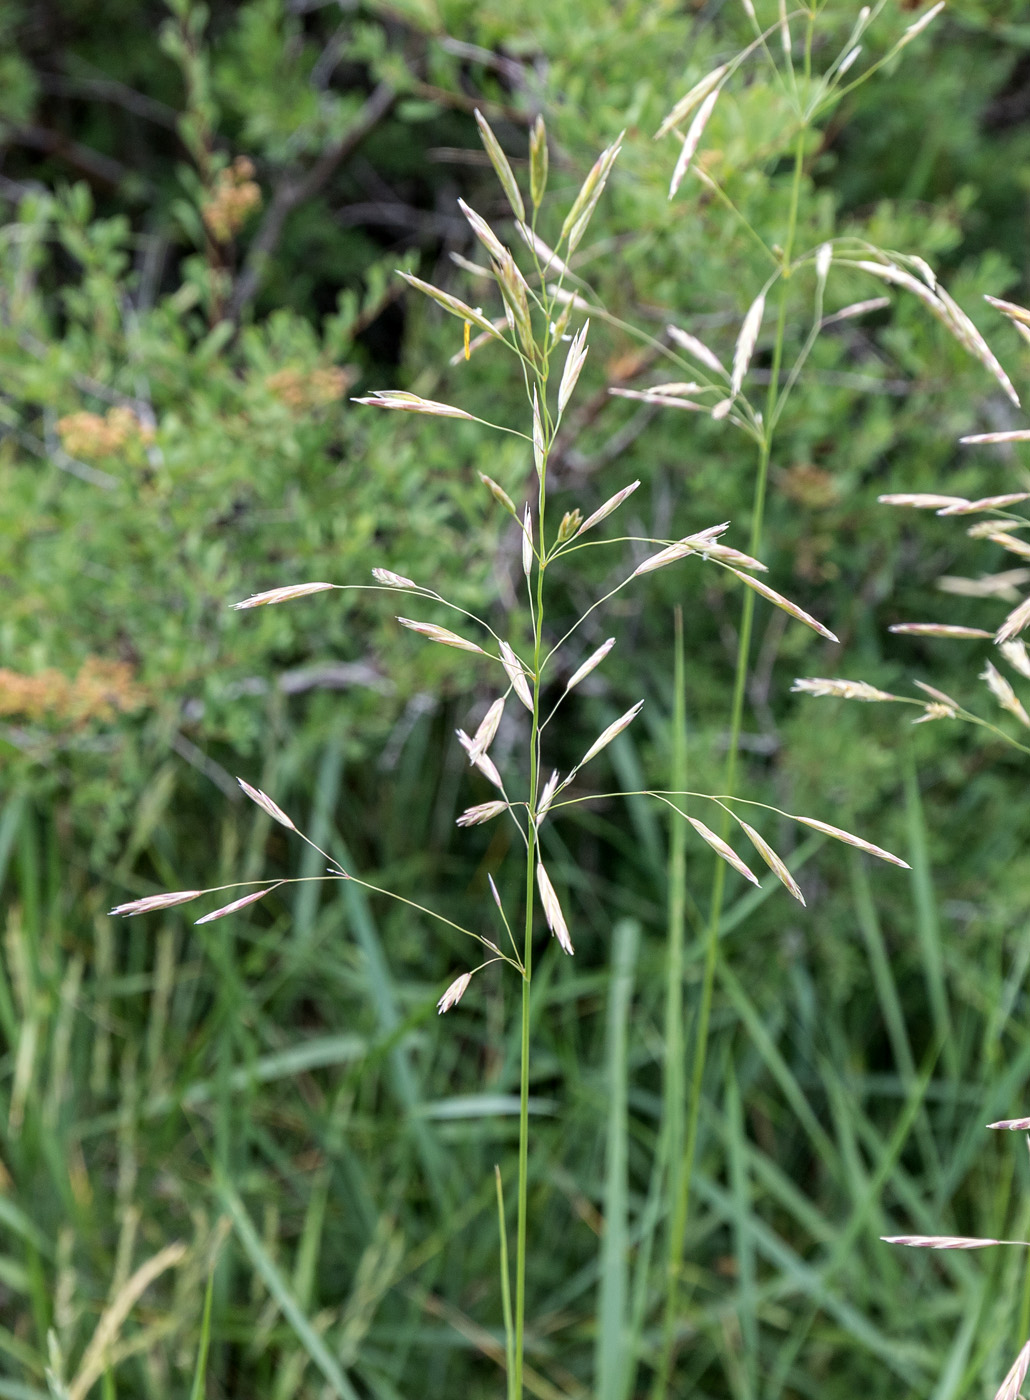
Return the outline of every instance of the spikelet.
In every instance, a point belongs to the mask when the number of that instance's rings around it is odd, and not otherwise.
[[[710,349],[694,336],[671,324],[666,327],[667,335],[690,355],[715,373],[726,376],[727,372],[719,359]]]
[[[622,733],[635,718],[642,708],[644,702],[642,699],[606,728],[588,750],[577,766],[577,770],[605,748],[621,733]]]
[[[738,823],[767,865],[795,898],[805,907],[806,903],[802,892],[782,859],[765,840],[759,832],[741,819],[737,818]]]
[[[525,508],[522,529],[523,534],[522,543],[522,564],[524,573],[527,579],[531,578],[534,554],[532,517],[530,507],[527,502]]]
[[[372,573],[375,581],[384,586],[394,588],[417,588],[418,586],[413,580],[389,570],[381,568],[373,568]]]
[[[467,205],[463,199],[459,198],[458,204],[477,237],[494,260],[502,261],[507,251],[487,222],[478,214]]]
[[[519,220],[525,220],[525,206],[510,164],[490,126],[477,108],[474,113],[482,142],[515,216]]]
[[[438,1014],[444,1014],[455,1006],[460,1000],[470,984],[472,977],[472,973],[466,972],[457,977],[448,987],[437,1003]]]
[[[501,663],[517,696],[526,708],[532,713],[533,709],[533,698],[528,684],[526,671],[508,642],[502,640],[499,645]]]
[[[499,484],[486,474],[479,473],[480,479],[498,502],[513,516],[517,519],[517,512],[514,503],[510,497]]]
[[[966,506],[970,504],[966,498],[946,495],[925,493],[892,493],[877,497],[879,504],[937,510],[953,506]]]
[[[1001,642],[1000,650],[1005,658],[1013,668],[1026,678],[1030,680],[1030,656],[1027,651],[1026,644],[1020,640]]]
[[[833,324],[883,309],[890,305],[890,299],[886,297],[876,297],[847,305],[836,312],[824,317],[821,324],[824,329]]]
[[[572,690],[601,663],[615,644],[615,638],[609,638],[587,658],[573,674],[567,683],[566,690]]]
[[[576,386],[588,352],[586,341],[589,328],[589,320],[587,320],[571,342],[563,370],[558,393],[558,404],[559,414],[563,413]]]
[[[995,635],[995,641],[1000,644],[1013,639],[1030,624],[1030,596],[1022,602],[1008,615]]]
[[[895,47],[895,52],[909,43],[930,25],[937,16],[945,7],[945,0],[938,0],[933,6],[915,21],[907,27]]]
[[[653,139],[658,140],[685,119],[718,87],[729,70],[729,64],[722,64],[703,77],[677,102],[663,121]]]
[[[188,890],[149,896],[119,905],[109,911],[111,916],[133,916],[171,907],[193,900],[203,894],[203,890]]]
[[[559,775],[558,770],[554,770],[545,785],[538,799],[536,815],[536,826],[538,830],[550,807],[559,784]]]
[[[956,719],[956,712],[954,708],[941,702],[934,701],[925,703],[923,713],[912,721],[913,725],[931,722],[940,719]]]
[[[717,86],[705,97],[697,111],[683,140],[682,147],[670,183],[668,198],[671,200],[675,195],[694,157],[721,90]]]
[[[943,516],[960,515],[1004,508],[1030,499],[1030,492],[1013,492],[1006,494],[982,498],[959,505],[948,506],[937,511],[938,515]]]
[[[753,884],[760,887],[760,882],[743,860],[739,857],[725,841],[699,820],[688,815],[686,819],[695,830],[717,854]]]
[[[437,303],[450,314],[476,327],[486,337],[492,339],[501,339],[500,334],[492,321],[485,317],[479,308],[474,308],[457,298],[409,273],[401,271],[400,276],[411,286]],[[375,398],[382,398],[384,394],[378,393]],[[471,212],[464,206],[467,217]],[[354,400],[358,402],[367,402],[367,400]]]
[[[448,629],[434,624],[425,623],[403,617],[397,616],[396,620],[403,626],[433,641],[472,653],[485,654],[483,648]]]
[[[537,209],[543,200],[547,181],[549,156],[545,125],[542,116],[538,114],[531,128],[529,139],[531,197],[534,205]]]
[[[1030,1131],[1030,1117],[1025,1117],[1013,1119],[997,1121],[986,1125],[989,1129],[999,1130],[1022,1131]]]
[[[326,582],[313,582],[282,587],[253,595],[232,605],[235,611],[270,605],[300,597],[332,589],[337,586]]]
[[[542,862],[538,862],[536,868],[537,884],[547,924],[564,951],[571,956],[574,952],[567,925],[556,894]]]
[[[516,228],[525,243],[537,256],[540,262],[540,270],[543,276],[557,273],[564,277],[575,277],[573,271],[545,241],[531,228],[521,221],[516,220]]]
[[[488,709],[473,738],[473,747],[469,754],[471,762],[488,751],[496,735],[503,712],[506,699],[502,696],[495,700]]]
[[[621,132],[615,141],[601,153],[585,180],[563,224],[559,237],[559,246],[567,237],[569,254],[573,253],[583,236],[618,155],[625,132]]]
[[[462,746],[469,757],[470,764],[475,767],[495,786],[503,791],[503,781],[497,768],[487,754],[474,752],[475,747],[474,742],[465,731],[458,729],[456,734]]]
[[[979,1249],[1007,1242],[991,1238],[939,1236],[897,1236],[895,1237],[880,1237],[883,1242],[904,1245],[910,1247],[940,1250],[966,1250]]]
[[[996,1394],[995,1400],[1018,1400],[1020,1389],[1025,1378],[1030,1364],[1030,1340],[1022,1348]]]
[[[888,630],[894,634],[938,637],[956,639],[989,638],[993,636],[992,632],[981,628],[947,624],[925,623],[903,623],[891,625]]]
[[[277,822],[288,829],[296,832],[298,829],[292,821],[278,805],[263,791],[252,786],[243,779],[238,777],[237,782],[246,795],[258,806]]]
[[[508,810],[509,803],[496,800],[472,806],[465,810],[456,820],[457,825],[464,827],[486,823]]]
[[[371,395],[354,399],[353,402],[387,409],[459,419],[473,420],[473,415],[454,406],[423,398],[416,394],[405,391],[374,391]]]
[[[640,485],[640,481],[636,480],[616,493],[584,520],[576,532],[577,536],[583,534],[615,511]]]
[[[906,869],[911,869],[908,863],[876,845],[828,823],[807,817],[795,816],[792,819],[824,834],[900,867]]]
[[[736,396],[739,392],[752,357],[764,314],[765,304],[765,295],[763,291],[754,301],[746,314],[735,346],[731,379],[731,395]]]
[[[988,661],[980,678],[984,680],[1002,708],[1016,717],[1024,725],[1030,729],[1030,717],[1007,679],[999,673],[992,663]]]
[[[731,568],[730,571],[750,588],[799,621],[810,627],[820,635],[833,642],[838,642],[836,635],[808,613],[760,580]]]
[[[217,909],[195,921],[195,925],[203,925],[231,914],[263,898],[282,883],[281,881],[262,889],[248,894],[224,906]]]
[[[829,697],[860,700],[869,702],[896,701],[902,698],[863,682],[838,678],[832,679],[812,677],[814,678],[796,678],[791,688],[792,693],[805,693],[820,697]]]

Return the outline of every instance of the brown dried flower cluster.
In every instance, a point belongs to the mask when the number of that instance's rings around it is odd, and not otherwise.
[[[76,676],[71,677],[53,668],[31,675],[0,667],[0,717],[58,721],[79,726],[93,720],[108,721],[120,713],[139,708],[145,701],[146,693],[133,679],[132,669],[128,664],[91,656],[84,661]]]
[[[261,188],[254,179],[255,169],[252,161],[243,155],[218,173],[211,191],[201,210],[204,223],[212,237],[219,243],[228,242],[243,226],[250,214],[260,207],[262,200]]]
[[[117,456],[127,447],[149,443],[154,437],[153,425],[145,422],[128,406],[116,406],[103,415],[83,410],[58,419],[57,429],[63,447],[71,456],[81,458],[103,458]]]
[[[347,369],[339,367],[326,367],[307,372],[294,368],[284,368],[268,376],[264,382],[265,387],[271,394],[294,412],[304,413],[341,400],[353,382],[353,376]]]

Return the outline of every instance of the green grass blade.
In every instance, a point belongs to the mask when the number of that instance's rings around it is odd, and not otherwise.
[[[604,1203],[604,1230],[601,1243],[600,1282],[596,1326],[594,1393],[598,1400],[624,1400],[629,1393],[628,1278],[628,1024],[640,930],[636,921],[622,920],[613,930],[613,967],[609,995],[606,1041],[606,1091],[608,1102],[608,1125]]]
[[[213,1264],[209,1273],[206,1286],[196,1364],[190,1394],[190,1400],[203,1400],[211,1327],[212,1306],[214,1291],[215,1264]]]
[[[217,1193],[233,1224],[236,1234],[245,1252],[307,1353],[329,1383],[339,1400],[359,1400],[358,1392],[324,1342],[309,1322],[289,1286],[267,1251],[242,1201],[232,1186],[223,1179],[215,1182]]]
[[[511,1297],[510,1274],[508,1256],[507,1233],[502,1180],[500,1167],[495,1164],[495,1175],[498,1211],[500,1268],[503,1322],[505,1334],[505,1353],[508,1399],[513,1399],[515,1392],[515,1337]]]

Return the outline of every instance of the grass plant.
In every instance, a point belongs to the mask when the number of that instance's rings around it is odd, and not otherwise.
[[[4,1166],[0,1181],[0,1398],[256,1393],[279,1399],[456,1393],[493,1397],[503,1368],[510,1397],[851,1396],[858,1390],[963,1396],[1027,1328],[1030,1286],[1020,1263],[983,1278],[963,1250],[940,1258],[945,1279],[923,1328],[897,1315],[919,1278],[875,1241],[901,1213],[915,1229],[1023,1236],[1012,1164],[980,1155],[969,1113],[1007,1114],[1030,1059],[1018,1013],[1019,959],[998,952],[988,919],[951,940],[948,887],[935,870],[935,821],[913,757],[894,834],[908,862],[852,834],[846,784],[826,781],[842,826],[797,816],[783,775],[745,802],[742,752],[764,606],[827,641],[827,628],[759,576],[778,453],[822,333],[885,309],[869,288],[908,296],[1010,391],[1000,364],[925,262],[834,233],[806,247],[805,199],[821,121],[930,23],[934,6],[867,61],[868,28],[892,19],[883,3],[859,14],[839,50],[840,15],[784,10],[742,50],[695,83],[662,125],[683,137],[671,184],[727,211],[761,268],[735,314],[732,355],[716,356],[701,325],[654,334],[607,310],[588,285],[587,222],[619,172],[613,142],[570,204],[561,190],[569,164],[536,121],[525,162],[509,161],[490,123],[478,126],[509,213],[462,212],[485,254],[466,300],[410,274],[408,285],[449,316],[456,364],[490,362],[524,392],[521,418],[450,403],[435,369],[408,390],[362,394],[393,425],[440,418],[441,464],[484,431],[504,433],[480,483],[499,520],[494,577],[519,580],[490,611],[472,605],[460,578],[429,588],[394,553],[369,586],[290,582],[243,600],[271,630],[283,604],[404,597],[402,627],[462,660],[475,717],[458,748],[442,732],[455,700],[412,714],[392,772],[359,761],[343,722],[286,749],[273,725],[250,749],[247,819],[197,806],[174,827],[170,765],[143,792],[123,855],[101,874],[136,897],[114,912],[153,915],[152,938],[103,916],[82,870],[66,871],[67,831],[24,792],[6,799],[0,819],[0,881],[9,905],[0,992]],[[620,392],[627,406],[742,441],[754,469],[748,534],[730,535],[677,489],[668,531],[640,524],[647,487],[570,474],[569,454],[604,324],[661,359],[675,380]],[[701,147],[735,83],[745,100],[757,70],[790,110],[790,178],[764,227]],[[725,759],[697,728],[692,701],[704,687],[693,589],[714,577],[745,590],[733,647]],[[623,651],[630,591],[651,600],[675,568],[684,572],[668,631],[674,671],[648,679],[647,705],[612,703],[609,629]],[[939,694],[912,700],[925,720],[969,719],[992,743],[1010,731]],[[1019,555],[1015,494],[978,506],[1001,549]],[[861,683],[815,680],[800,688],[864,700],[899,698]],[[885,891],[868,880],[867,854],[912,866]],[[820,926],[782,914],[781,885],[799,899],[803,881]],[[1027,713],[996,667],[986,683],[1018,726]],[[472,857],[458,859],[436,833],[457,821]],[[215,908],[184,928],[181,912],[216,890]],[[190,822],[212,838],[188,854],[179,837]],[[818,852],[834,838],[851,847],[833,867]],[[434,536],[433,567],[455,550]],[[777,878],[757,881],[754,854]]]

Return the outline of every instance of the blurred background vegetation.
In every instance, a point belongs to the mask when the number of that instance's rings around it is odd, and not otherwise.
[[[409,295],[394,270],[407,267],[477,304],[473,241],[458,196],[503,228],[506,211],[472,118],[485,112],[521,175],[533,117],[548,122],[552,208],[565,209],[599,150],[626,127],[625,148],[575,265],[596,306],[590,357],[556,463],[559,507],[587,511],[639,476],[625,532],[672,537],[728,519],[743,546],[752,506],[753,452],[726,424],[609,395],[653,383],[667,323],[699,335],[728,362],[741,319],[767,272],[759,247],[699,180],[666,200],[674,152],[651,137],[677,96],[752,37],[742,5],[664,0],[400,0],[384,3],[3,0],[0,4],[0,902],[0,1397],[319,1397],[498,1396],[503,1389],[493,1163],[511,1180],[518,1077],[515,986],[488,971],[444,1022],[433,1010],[463,951],[437,930],[352,888],[289,887],[233,921],[197,928],[177,911],[125,923],[104,913],[122,899],[270,874],[318,875],[321,863],[239,797],[237,773],[269,792],[320,845],[376,883],[481,922],[489,870],[503,883],[504,832],[453,828],[479,788],[451,737],[490,697],[451,653],[400,634],[379,595],[330,594],[248,614],[227,605],[255,591],[310,579],[362,582],[384,565],[486,611],[518,584],[520,542],[477,479],[484,469],[520,501],[532,463],[512,437],[355,407],[351,395],[400,386],[514,424],[523,392],[487,349],[462,361],[459,323]],[[908,875],[811,838],[793,850],[807,912],[776,890],[729,892],[685,1263],[685,1306],[673,1395],[756,1398],[991,1394],[1029,1330],[1030,1283],[1021,1255],[899,1255],[876,1237],[903,1231],[1024,1236],[1030,1222],[1026,1157],[981,1125],[1028,1109],[1030,913],[1026,767],[989,737],[942,722],[910,728],[907,712],[790,695],[794,675],[844,675],[910,694],[913,674],[981,709],[983,644],[896,638],[886,628],[904,618],[995,626],[1012,602],[940,594],[936,578],[1013,568],[1013,558],[949,522],[878,507],[884,490],[984,496],[1027,486],[1026,451],[958,447],[959,435],[1023,425],[984,368],[910,297],[840,326],[820,340],[777,433],[763,553],[772,583],[835,629],[838,649],[760,608],[745,718],[746,794],[858,829],[911,861]],[[577,927],[574,965],[545,954],[538,1003],[529,1350],[534,1395],[618,1399],[647,1394],[664,1292],[651,1168],[662,1100],[667,829],[650,808],[597,804],[550,836]],[[922,37],[825,116],[805,156],[798,245],[847,234],[927,259],[1024,389],[1028,350],[981,294],[1027,302],[1030,159],[1030,11],[1022,0],[955,0]],[[619,645],[566,712],[553,761],[571,763],[602,725],[643,695],[643,717],[609,752],[615,787],[668,786],[674,607],[685,612],[690,786],[720,790],[740,599],[697,570],[663,570],[596,624]],[[771,244],[784,236],[794,130],[779,79],[758,61],[720,102],[704,140],[704,165]],[[710,853],[690,852],[688,1005],[699,981]],[[626,1281],[624,1366],[605,1360],[600,1277]],[[838,54],[859,6],[835,0],[819,8],[815,66]],[[905,0],[878,16],[856,74],[923,12]],[[884,289],[831,271],[830,311]],[[571,618],[609,576],[597,563],[567,586]],[[811,308],[799,288],[786,336],[800,345]],[[164,1268],[146,1292],[127,1283],[155,1255]],[[196,1369],[208,1278],[210,1350]]]

